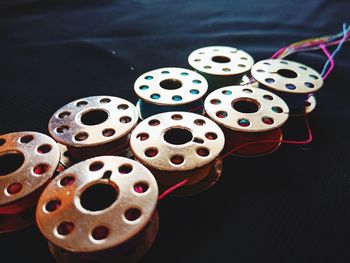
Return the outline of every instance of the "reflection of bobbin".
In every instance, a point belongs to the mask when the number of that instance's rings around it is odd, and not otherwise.
[[[130,133],[137,123],[138,117],[136,109],[130,102],[120,98],[108,96],[95,96],[80,99],[72,102],[59,109],[51,118],[49,124],[49,131],[55,140],[67,147],[68,151],[73,159],[80,160],[95,156],[106,155],[123,154],[128,148],[128,142]]]
[[[137,105],[140,117],[143,119],[159,113],[173,111],[190,111],[198,113],[203,113],[203,102],[202,98],[207,91],[208,85],[204,77],[197,73],[191,70],[180,68],[162,68],[147,72],[140,76],[136,81],[134,85],[134,89],[139,98]]]
[[[54,174],[59,161],[59,150],[57,145],[54,140],[47,136],[36,132],[19,132],[0,135],[0,233],[11,231],[22,228],[34,223],[34,212],[37,200],[43,188]]]
[[[201,73],[207,80],[209,84],[209,90],[214,90],[221,87],[232,85],[240,85],[244,74],[250,70],[254,63],[253,58],[247,53],[234,47],[218,46],[210,46],[201,48],[194,51],[189,55],[188,60],[189,64],[197,71]]]
[[[59,262],[134,262],[148,250],[154,241],[158,227],[158,217],[156,213],[156,207],[158,195],[157,183],[150,171],[138,162],[123,157],[103,156],[90,159],[74,165],[63,172],[49,184],[39,199],[36,214],[37,222],[40,230],[50,243],[50,250]]]
[[[268,91],[262,89],[245,86],[229,86],[217,90],[209,94],[205,101],[205,110],[209,117],[221,126],[224,131],[226,140],[225,151],[226,152],[242,145],[242,148],[238,148],[233,154],[244,156],[253,156],[266,154],[276,150],[279,146],[282,139],[282,132],[280,128],[287,120],[289,111],[287,104],[280,98],[276,95]],[[255,142],[261,140],[274,140],[273,142],[263,143],[256,143],[244,146],[245,143]]]
[[[313,94],[321,88],[323,84],[323,80],[321,76],[318,72],[311,68],[302,64],[293,61],[280,59],[269,59],[267,60],[260,61],[254,65],[251,72],[253,76],[259,83],[262,87],[271,90],[281,97],[288,105],[292,114],[302,114],[306,109],[306,113],[310,113],[316,107],[316,100]]]
[[[155,115],[141,122],[132,133],[130,141],[131,149],[137,159],[150,169],[161,185],[169,187],[185,179],[189,179],[187,183],[175,193],[182,195],[191,194],[202,191],[208,188],[218,180],[221,173],[221,159],[218,157],[224,145],[224,135],[220,128],[211,120],[197,114],[185,112],[169,112]]]

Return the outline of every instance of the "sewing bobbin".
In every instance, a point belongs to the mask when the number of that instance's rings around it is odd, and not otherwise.
[[[222,169],[222,163],[219,155],[224,146],[225,139],[222,131],[214,122],[207,118],[197,114],[185,112],[169,112],[158,114],[150,117],[140,122],[131,135],[130,143],[131,149],[136,159],[142,163],[150,170],[157,180],[162,189],[166,189],[186,179],[188,180],[185,185],[173,192],[175,195],[188,195],[200,192],[205,190],[212,186],[220,177]]]
[[[188,62],[192,68],[193,68],[205,77],[208,82],[210,91],[226,86],[235,85],[239,85],[244,82],[247,82],[248,77],[243,78],[245,73],[248,73],[254,63],[253,58],[246,52],[233,47],[221,46],[209,46],[194,50],[188,57]]]
[[[298,115],[312,112],[316,106],[316,100],[314,94],[316,92],[323,86],[323,80],[320,74],[315,70],[303,64],[288,60],[280,59],[268,59],[260,61],[254,65],[251,71],[253,77],[259,82],[259,86],[272,91],[282,98],[289,106],[291,115]]]
[[[276,150],[279,146],[283,137],[280,127],[287,121],[289,114],[289,110],[287,104],[279,97],[271,92],[262,89],[249,86],[229,86],[218,89],[209,94],[204,102],[206,114],[220,126],[224,132],[226,141],[224,152],[226,153],[236,149],[232,154],[243,156],[258,156],[267,154]],[[254,142],[268,140],[270,142],[258,143]]]
[[[43,189],[54,174],[58,165],[60,156],[58,147],[54,140],[43,134],[35,132],[18,132],[0,135],[0,233],[14,231],[28,226],[34,223],[34,213],[37,201]]]
[[[49,122],[49,131],[53,138],[59,143],[67,147],[70,161],[75,162],[96,156],[105,155],[127,155],[129,138],[130,133],[137,123],[138,119],[138,114],[135,106],[126,100],[120,98],[109,96],[94,96],[76,100],[64,106],[55,113],[51,118]]]
[[[158,216],[156,210],[158,195],[158,188],[157,183],[151,172],[140,163],[123,157],[109,156],[100,156],[76,164],[67,169],[59,175],[46,187],[39,200],[36,212],[37,223],[42,234],[48,239],[50,251],[58,262],[70,263],[75,262],[134,262],[147,252],[155,240],[158,228]]]
[[[206,79],[199,74],[191,70],[180,68],[169,67],[153,70],[145,73],[137,79],[134,85],[134,89],[139,99],[137,103],[137,107],[142,120],[158,113],[173,111],[189,111],[201,114],[203,113],[203,97],[207,91],[208,87]]]

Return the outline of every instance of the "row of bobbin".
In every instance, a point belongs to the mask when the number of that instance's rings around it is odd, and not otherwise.
[[[53,139],[43,134],[35,132],[18,132],[0,135],[0,233],[14,231],[28,226],[34,224],[34,214],[37,202],[42,191],[55,174],[59,164],[60,155],[58,146]]]

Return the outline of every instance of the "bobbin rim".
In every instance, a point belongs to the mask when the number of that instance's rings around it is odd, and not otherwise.
[[[188,64],[196,70],[210,75],[229,76],[238,75],[246,72],[250,70],[254,64],[254,60],[251,55],[244,51],[234,47],[224,46],[208,46],[199,48],[191,52],[188,58]],[[213,61],[213,57],[225,57],[229,59],[229,62],[221,62],[221,63]]]
[[[48,136],[37,132],[27,131],[17,132],[0,135],[0,156],[3,156],[7,154],[21,154],[23,157],[23,163],[14,171],[8,174],[0,176],[0,206],[9,204],[19,200],[35,192],[47,183],[54,174],[59,163],[60,154],[58,146],[54,140]],[[16,191],[20,190],[12,195],[9,191],[10,187],[15,187]]]
[[[251,71],[252,75],[259,83],[264,85],[276,91],[281,92],[295,94],[305,94],[312,93],[317,91],[321,88],[323,84],[323,80],[321,75],[317,71],[310,67],[300,63],[294,61],[282,59],[267,59],[258,62],[253,66]],[[283,70],[293,71],[297,76],[293,78],[282,76],[277,72]]]
[[[39,200],[36,212],[37,223],[41,232],[50,242],[59,247],[72,252],[95,252],[115,247],[127,241],[139,233],[148,223],[155,211],[158,197],[158,188],[156,180],[148,169],[138,162],[124,157],[110,156],[101,156],[86,160],[74,165],[63,172],[50,182],[42,194]],[[117,199],[109,206],[101,210],[90,211],[82,205],[80,200],[84,191],[90,187],[97,184],[108,184],[117,189],[118,193]],[[104,238],[100,240],[94,238],[93,231],[99,227],[104,227],[108,229],[108,235]],[[66,235],[62,235],[59,230],[60,225],[65,222],[71,222],[73,225],[73,230]],[[60,200],[60,206],[53,211],[47,211],[47,204],[54,200]],[[127,215],[129,209],[137,209],[140,213],[138,218],[132,221]],[[137,192],[134,186],[140,183],[146,184],[148,188],[143,192]],[[98,163],[104,164],[99,170],[90,170]],[[126,173],[121,171],[128,165],[131,170]],[[66,178],[74,178],[73,182],[66,184]],[[105,178],[108,171],[109,178]]]
[[[289,110],[288,106],[280,97],[269,91],[247,85],[243,86],[229,86],[218,89],[208,95],[204,103],[204,108],[209,117],[217,123],[229,129],[242,132],[264,132],[279,128],[286,122],[289,116]],[[247,113],[241,112],[235,109],[233,104],[238,101],[246,101],[251,102],[257,105],[257,112]]]
[[[135,128],[131,135],[130,142],[131,149],[134,155],[137,159],[148,167],[162,171],[187,171],[202,167],[208,164],[218,157],[224,146],[225,141],[223,133],[217,124],[211,120],[201,115],[193,113],[178,111],[170,112],[160,113],[145,119]],[[165,132],[175,128],[183,129],[190,132],[192,136],[191,140],[179,145],[169,143],[164,138]],[[147,150],[157,150],[156,156],[147,156]],[[171,158],[179,158],[184,160],[180,163],[174,163]],[[199,155],[204,151],[209,154],[205,156]],[[147,139],[142,138],[142,134],[146,134]],[[211,133],[215,139],[209,136]],[[156,125],[153,123],[159,123]]]
[[[175,106],[187,104],[201,99],[206,93],[208,89],[208,84],[205,78],[196,72],[195,71],[183,68],[171,67],[166,67],[149,71],[138,77],[134,84],[134,90],[139,98],[148,103],[163,106]],[[166,89],[161,86],[161,83],[167,80],[173,80],[178,81],[182,84],[179,88],[173,89]]]
[[[76,147],[85,147],[96,146],[114,141],[128,134],[136,126],[138,119],[138,114],[134,105],[127,100],[117,97],[100,95],[82,98],[73,101],[62,107],[54,113],[49,122],[48,128],[51,135],[56,141],[67,146]],[[107,113],[107,119],[102,122],[95,125],[87,125],[82,122],[81,118],[87,113],[93,111],[101,111]]]

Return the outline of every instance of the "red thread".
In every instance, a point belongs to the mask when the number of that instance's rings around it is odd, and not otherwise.
[[[158,200],[161,200],[167,196],[172,192],[186,184],[189,180],[190,179],[185,179],[180,182],[172,186],[166,190],[160,195],[159,194]]]
[[[290,140],[271,140],[273,139],[265,140],[255,141],[242,144],[237,147],[234,148],[222,156],[222,160],[223,159],[227,157],[240,149],[245,147],[249,145],[261,143],[274,143],[272,142],[279,143],[283,143],[300,145],[304,145],[309,143],[312,142],[313,138],[312,131],[309,125],[309,124],[306,112],[304,115],[305,118],[305,122],[308,134],[308,139],[302,141]]]

